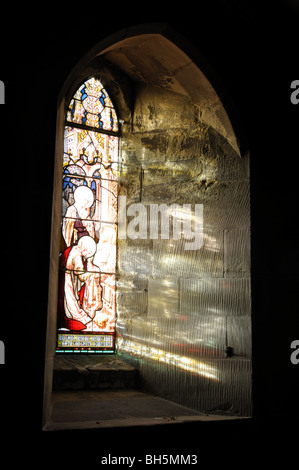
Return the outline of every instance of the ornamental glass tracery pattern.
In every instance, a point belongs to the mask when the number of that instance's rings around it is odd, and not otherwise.
[[[67,115],[67,121],[104,130],[118,132],[118,122],[115,110],[106,90],[103,87],[99,80],[92,78],[81,85],[74,95],[69,105]]]
[[[116,271],[117,206],[118,186],[117,180],[118,170],[118,123],[116,113],[108,94],[98,79],[92,78],[83,83],[75,93],[69,104],[66,117],[62,179],[62,210],[58,297],[57,352],[114,352],[114,344],[116,301],[115,303]]]

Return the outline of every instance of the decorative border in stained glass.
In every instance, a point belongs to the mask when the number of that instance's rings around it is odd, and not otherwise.
[[[92,353],[96,352],[99,353],[114,353],[114,333],[100,333],[82,332],[78,333],[64,332],[58,332],[57,339],[57,345],[56,352],[61,353],[69,352],[70,353]]]

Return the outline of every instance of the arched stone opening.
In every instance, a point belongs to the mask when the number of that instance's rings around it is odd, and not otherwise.
[[[53,218],[60,216],[54,195],[60,190],[59,152],[61,152],[65,105],[81,80],[97,73],[112,98],[122,125],[120,159],[121,165],[119,181],[124,210],[122,223],[126,233],[118,242],[117,325],[117,353],[138,368],[143,388],[199,411],[251,416],[251,325],[249,155],[241,153],[239,141],[242,136],[236,135],[227,112],[215,90],[192,56],[193,52],[183,40],[163,25],[149,25],[120,32],[96,45],[77,65],[65,82],[58,101],[57,138],[53,209]],[[53,227],[52,238],[45,385],[45,421],[50,409],[56,313],[57,233]],[[192,218],[191,231],[195,242],[196,205],[202,208],[202,238],[189,250],[185,245],[191,238],[182,226],[181,234],[174,236],[175,217],[172,211],[174,203],[182,209],[180,216],[182,223]],[[161,209],[161,203],[166,208],[169,225],[169,236],[162,237],[160,225],[155,237],[151,232],[151,217],[156,209]],[[143,217],[137,219],[137,212],[144,210]]]

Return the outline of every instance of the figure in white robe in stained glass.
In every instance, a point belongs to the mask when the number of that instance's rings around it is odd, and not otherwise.
[[[65,263],[64,290],[64,309],[66,317],[70,320],[75,320],[75,322],[69,321],[70,329],[89,329],[94,331],[103,328],[104,324],[108,320],[108,316],[101,313],[102,304],[100,280],[100,274],[97,266],[93,265],[92,259],[96,251],[96,242],[89,236],[82,236],[76,245],[69,247]],[[89,261],[89,270],[86,272],[86,262]]]
[[[65,242],[67,247],[77,242],[80,237],[87,234],[93,238],[95,235],[95,225],[90,216],[90,208],[94,201],[93,191],[88,187],[83,185],[82,186],[78,186],[74,192],[74,204],[69,206],[63,219],[62,232]]]

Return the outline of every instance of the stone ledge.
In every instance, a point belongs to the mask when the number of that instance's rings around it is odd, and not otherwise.
[[[80,354],[76,355],[69,355],[57,356],[54,358],[53,377],[53,390],[58,391],[96,389],[110,389],[132,387],[138,386],[138,373],[135,368],[115,355],[111,356],[101,356],[95,355],[93,356]]]

